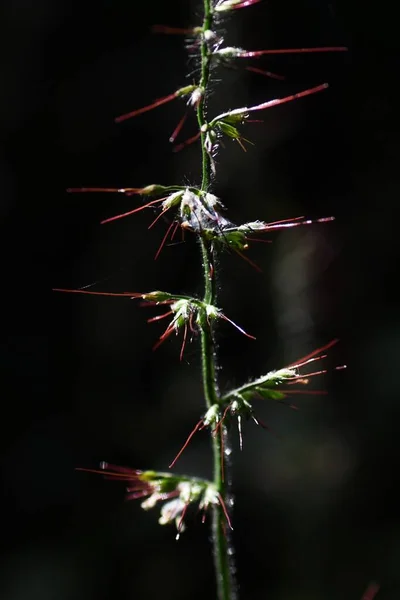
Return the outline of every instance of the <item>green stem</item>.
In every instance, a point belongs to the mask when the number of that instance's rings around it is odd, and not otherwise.
[[[220,506],[214,506],[213,515],[213,540],[214,560],[217,582],[218,600],[233,600],[237,597],[234,579],[234,573],[235,569],[233,555],[233,547],[231,541],[231,534]],[[223,456],[221,446],[222,439],[224,443],[226,449],[227,437],[226,427],[222,427],[221,435],[215,436],[212,441],[214,460],[214,484],[219,491],[224,501],[227,508],[229,511],[229,503],[227,500],[227,492],[222,473],[222,466]]]
[[[202,129],[206,123],[205,110],[205,98],[210,76],[210,63],[211,59],[208,47],[203,34],[201,45],[201,77],[199,86],[203,90],[203,94],[197,106],[197,118],[199,127],[201,134],[202,162],[202,181],[201,190],[206,191],[209,186],[211,177],[211,164],[210,157],[205,146],[205,133]],[[212,26],[212,15],[211,0],[204,0],[204,18],[202,27],[203,33],[210,30]]]
[[[221,505],[213,505],[213,547],[218,596],[218,600],[232,600],[236,597],[233,579],[232,551],[229,539],[229,530]],[[202,367],[204,394],[207,408],[221,402],[216,375],[216,361],[213,329],[211,322],[201,330],[201,345]],[[209,49],[203,35],[201,45],[201,73],[200,86],[204,93],[197,106],[197,119],[201,134],[202,162],[202,191],[207,191],[210,185],[212,172],[210,157],[205,147],[205,133],[202,128],[206,124],[205,105],[209,83],[211,58],[209,54]],[[199,238],[202,256],[204,283],[204,303],[216,306],[216,280],[214,251],[210,243],[200,235]],[[213,454],[213,482],[228,509],[230,505],[226,501],[227,492],[223,474],[223,463],[224,455],[222,445],[225,441],[227,436],[225,427],[221,427],[221,435],[211,435]],[[204,9],[203,32],[208,31],[212,28],[213,17],[211,0],[204,0]]]

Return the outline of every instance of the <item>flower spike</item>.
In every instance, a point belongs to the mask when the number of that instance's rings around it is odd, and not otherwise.
[[[172,315],[173,317],[163,334],[159,338],[153,348],[154,351],[167,339],[174,333],[177,335],[182,328],[184,332],[180,355],[180,360],[182,360],[188,332],[195,334],[210,326],[210,321],[218,319],[222,319],[230,323],[244,335],[252,339],[256,338],[247,333],[239,326],[224,315],[220,309],[201,300],[187,296],[179,295],[173,295],[166,292],[156,291],[145,293],[130,292],[114,293],[89,291],[85,289],[73,289],[53,288],[53,291],[89,295],[119,297],[123,297],[133,299],[140,299],[154,306],[163,305],[168,305],[168,312],[149,319],[148,322],[154,322]]]
[[[106,479],[127,482],[126,500],[142,499],[141,507],[145,510],[153,509],[157,504],[162,503],[159,524],[164,525],[174,523],[177,530],[176,541],[185,529],[184,519],[188,508],[191,504],[198,504],[199,508],[204,512],[214,505],[220,505],[228,525],[233,530],[226,506],[220,494],[213,483],[203,479],[152,471],[144,471],[122,467],[102,462],[99,469],[78,468],[75,470],[97,474],[102,474]]]
[[[245,107],[231,110],[221,114],[202,126],[201,131],[205,136],[204,146],[211,158],[213,157],[218,146],[218,142],[223,134],[238,142],[243,147],[242,140],[249,141],[242,137],[236,125],[243,125],[251,112],[263,110],[314,94],[324,90],[329,87],[327,82],[295,94],[281,98],[271,100],[252,107]]]
[[[288,396],[300,394],[324,395],[328,392],[324,390],[318,390],[304,391],[300,389],[291,389],[283,386],[290,386],[296,384],[304,385],[309,383],[310,378],[328,372],[325,369],[313,372],[300,372],[306,365],[326,358],[327,356],[324,352],[336,344],[339,340],[335,339],[292,364],[277,371],[272,371],[254,381],[233,390],[222,396],[219,404],[210,409],[196,427],[178,455],[180,455],[196,431],[208,425],[213,425],[213,436],[220,431],[222,436],[222,427],[228,416],[237,418],[237,423],[239,435],[239,445],[241,450],[243,446],[242,425],[242,418],[251,419],[258,425],[273,433],[270,427],[255,416],[253,408],[250,402],[253,398],[276,400],[292,409],[298,410],[297,406],[285,401]],[[345,369],[347,365],[335,366],[335,370]]]
[[[117,193],[129,196],[133,195],[152,196],[159,196],[168,192],[174,193],[185,188],[181,186],[167,186],[156,184],[151,184],[141,188],[112,188],[90,187],[70,188],[66,189],[68,193]],[[144,209],[162,202],[174,194],[170,194],[170,196],[166,196],[153,200],[130,211],[102,220],[101,224],[108,223],[131,215]]]
[[[327,344],[313,351],[307,355],[283,368],[276,371],[272,371],[261,377],[229,392],[222,397],[222,402],[228,402],[239,396],[246,401],[248,401],[257,396],[261,398],[282,401],[288,396],[296,394],[313,395],[327,393],[321,390],[304,391],[300,389],[293,389],[281,386],[308,385],[310,378],[327,373],[326,369],[310,372],[304,372],[303,368],[310,364],[327,358],[326,350],[331,348],[338,343],[339,339],[333,339]],[[341,365],[334,368],[334,370],[341,370],[346,368],[346,365]]]
[[[268,223],[261,221],[256,221],[237,226],[222,217],[213,224],[209,223],[203,231],[204,238],[223,249],[233,251],[260,273],[262,269],[243,253],[249,248],[249,242],[272,243],[269,239],[261,239],[253,235],[259,233],[263,234],[272,231],[317,223],[324,223],[333,221],[334,217],[325,217],[317,219],[307,219],[303,216],[290,219],[285,219]]]

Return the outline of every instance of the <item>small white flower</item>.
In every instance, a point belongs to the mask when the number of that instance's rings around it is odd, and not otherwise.
[[[191,107],[192,106],[196,107],[202,98],[204,93],[203,89],[201,87],[197,87],[191,94],[189,98],[188,103]]]
[[[181,191],[174,192],[167,197],[161,204],[163,212],[179,204],[181,199],[184,194],[184,190],[179,190]]]
[[[203,422],[205,426],[218,423],[219,419],[220,419],[221,413],[220,408],[218,404],[213,404],[207,411],[203,419]]]
[[[238,47],[230,47],[228,46],[214,51],[214,53],[223,58],[235,58],[241,56],[241,55],[244,51],[244,50]]]
[[[148,510],[154,507],[161,498],[160,494],[157,492],[155,492],[145,500],[141,503],[141,507],[145,510]]]
[[[180,518],[185,507],[186,503],[179,497],[165,503],[161,509],[161,515],[159,519],[159,524],[162,525],[168,524],[175,520],[179,517]]]

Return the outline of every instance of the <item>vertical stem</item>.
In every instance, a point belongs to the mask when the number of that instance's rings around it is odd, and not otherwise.
[[[234,579],[234,573],[235,569],[233,555],[233,547],[231,541],[231,533],[227,525],[220,506],[215,506],[213,513],[213,531],[214,559],[216,575],[218,596],[218,600],[233,600],[237,597]],[[214,460],[214,483],[219,490],[229,511],[229,503],[227,500],[226,487],[222,479],[222,467],[221,436],[224,441],[225,446],[227,438],[226,429],[223,427],[220,435],[215,436],[212,440]]]
[[[211,176],[211,164],[209,155],[205,147],[205,134],[202,130],[202,127],[206,124],[205,111],[205,106],[206,94],[209,81],[211,56],[210,58],[208,46],[204,37],[204,32],[210,30],[212,26],[212,15],[211,0],[204,0],[204,18],[202,27],[203,33],[201,40],[201,72],[200,87],[203,91],[203,95],[199,102],[197,109],[197,118],[199,127],[201,134],[202,162],[202,183],[201,188],[204,192],[209,187]]]
[[[234,569],[233,560],[233,550],[230,543],[228,526],[220,505],[213,505],[213,549],[218,595],[218,600],[232,600],[236,597],[233,576]],[[216,374],[216,361],[213,330],[210,322],[209,326],[201,329],[201,344],[203,387],[207,408],[220,402],[220,398]],[[224,456],[222,442],[226,445],[227,435],[226,428],[221,426],[221,434],[211,435],[211,440],[213,452],[213,482],[229,511],[226,484],[227,473],[222,477]],[[200,242],[202,253],[205,292],[203,301],[210,305],[215,303],[215,270],[213,253],[204,239],[200,235]]]
[[[213,546],[218,596],[218,600],[232,600],[236,597],[233,579],[232,551],[230,547],[228,535],[228,528],[222,509],[220,505],[213,505]],[[210,0],[203,0],[204,6],[203,35],[201,41],[201,73],[200,86],[204,92],[197,106],[197,119],[201,134],[202,164],[202,191],[207,191],[211,181],[211,162],[210,157],[205,147],[205,133],[202,129],[206,123],[205,106],[209,82],[211,57],[204,33],[212,28],[213,14]],[[220,402],[219,390],[216,375],[216,361],[213,329],[210,321],[209,327],[204,327],[201,332],[201,347],[203,383],[205,400],[208,408]],[[214,251],[210,243],[200,235],[199,238],[201,250],[204,280],[204,302],[215,306],[216,300],[216,280]],[[214,484],[221,497],[229,510],[229,505],[226,501],[226,488],[223,476],[223,451],[222,444],[226,437],[226,428],[221,426],[221,435],[211,436],[213,452],[213,472]]]

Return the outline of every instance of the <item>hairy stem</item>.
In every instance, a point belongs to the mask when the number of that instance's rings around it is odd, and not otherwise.
[[[201,342],[202,364],[203,384],[204,392],[207,408],[220,402],[218,385],[216,375],[216,363],[214,339],[211,321],[209,321],[207,326],[204,326],[201,331]],[[204,303],[213,305],[216,299],[214,258],[212,250],[201,235],[199,238],[202,254],[202,261],[204,281],[204,294],[203,301]]]
[[[213,532],[214,558],[217,584],[218,600],[233,600],[237,597],[234,576],[235,569],[233,556],[234,552],[231,540],[231,533],[228,527],[224,516],[220,507],[215,506],[213,513]],[[223,477],[223,450],[221,447],[223,441],[225,449],[227,442],[227,432],[225,427],[221,427],[221,434],[214,437],[212,441],[214,458],[214,484],[218,488],[228,510],[230,509],[230,504],[225,483],[227,476],[226,469]]]
[[[221,505],[213,505],[213,547],[218,596],[218,600],[233,600],[235,596],[233,577],[232,551],[230,545],[226,521]],[[211,59],[206,41],[203,34],[201,43],[201,73],[200,86],[203,90],[203,94],[197,106],[197,119],[201,134],[202,162],[202,180],[201,189],[206,192],[209,187],[212,173],[210,157],[205,146],[205,134],[202,128],[206,123],[205,106],[207,96],[210,74],[210,63]],[[208,408],[215,404],[220,403],[219,391],[216,375],[216,357],[213,331],[211,322],[201,330],[202,374],[205,400]],[[216,300],[216,281],[214,249],[211,244],[200,235],[199,239],[201,248],[204,280],[204,302],[215,306]],[[230,506],[226,501],[226,486],[224,480],[223,467],[224,452],[222,446],[226,438],[226,429],[223,425],[217,435],[211,435],[211,439],[213,451],[213,477],[214,483],[224,503]],[[213,18],[211,0],[204,0],[204,8],[203,33],[211,29]]]
[[[201,71],[200,88],[204,91],[197,107],[197,118],[199,127],[201,134],[202,162],[202,184],[201,188],[204,192],[209,187],[211,176],[211,165],[210,158],[205,146],[205,133],[201,130],[206,123],[205,110],[206,91],[208,87],[210,72],[210,57],[207,43],[204,36],[204,32],[209,31],[212,26],[212,15],[211,0],[204,0],[204,18],[202,27],[203,33],[201,40]]]

